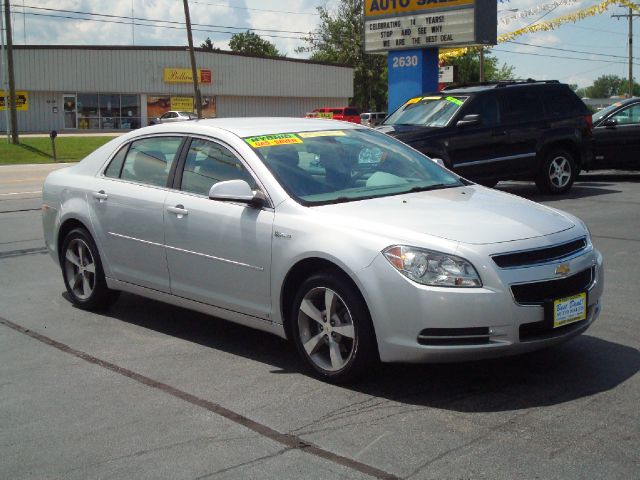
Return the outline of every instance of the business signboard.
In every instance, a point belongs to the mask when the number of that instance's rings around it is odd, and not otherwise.
[[[493,0],[365,0],[365,51],[369,53],[381,53],[398,50],[479,45],[493,45],[497,43],[497,2]]]
[[[189,68],[163,68],[163,79],[165,83],[192,83],[193,81],[192,70]],[[198,80],[200,84],[212,84],[212,74],[211,70],[203,69],[198,69]]]
[[[17,111],[28,111],[28,91],[15,91],[15,103]],[[8,96],[8,91],[6,94],[4,90],[0,90],[0,111],[6,110],[7,106],[7,102],[5,97]]]

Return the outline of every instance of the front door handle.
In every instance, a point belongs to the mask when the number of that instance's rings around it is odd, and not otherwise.
[[[101,203],[107,200],[108,196],[105,192],[104,190],[101,190],[97,192],[92,192],[93,197],[99,200],[100,204]]]
[[[181,218],[188,215],[188,210],[185,209],[183,205],[179,204],[174,207],[167,207],[168,212],[176,214],[178,218]]]

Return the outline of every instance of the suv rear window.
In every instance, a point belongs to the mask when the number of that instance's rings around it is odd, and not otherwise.
[[[555,118],[560,117],[565,117],[579,115],[586,113],[578,97],[568,89],[556,88],[550,88],[544,90],[542,97],[544,107],[547,114],[548,115]]]

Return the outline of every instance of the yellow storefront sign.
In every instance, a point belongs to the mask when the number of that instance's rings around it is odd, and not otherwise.
[[[194,110],[194,101],[192,97],[170,97],[170,110],[193,112]]]
[[[473,5],[475,0],[365,0],[365,17],[386,16],[403,13],[404,14],[413,13],[435,9],[440,9],[448,7],[468,5]]]
[[[163,68],[163,81],[166,83],[192,83],[193,79],[191,68]],[[210,84],[212,81],[212,77],[211,70],[198,69],[198,79],[199,83]]]
[[[28,91],[16,91],[15,94],[16,109],[19,111],[28,111]],[[6,95],[4,90],[0,90],[0,111],[6,110],[7,106],[5,100]]]

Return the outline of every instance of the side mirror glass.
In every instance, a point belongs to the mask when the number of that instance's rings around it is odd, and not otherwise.
[[[603,126],[608,127],[613,127],[617,126],[618,122],[615,118],[611,117],[609,117],[603,122]]]
[[[462,119],[458,121],[456,125],[459,127],[463,127],[476,125],[480,125],[481,123],[481,119],[479,114],[467,114],[469,115],[465,115]]]
[[[209,192],[209,198],[213,200],[226,201],[245,203],[258,207],[260,207],[266,204],[266,198],[263,192],[258,190],[254,192],[246,181],[242,180],[230,180],[216,183],[211,188]]]

